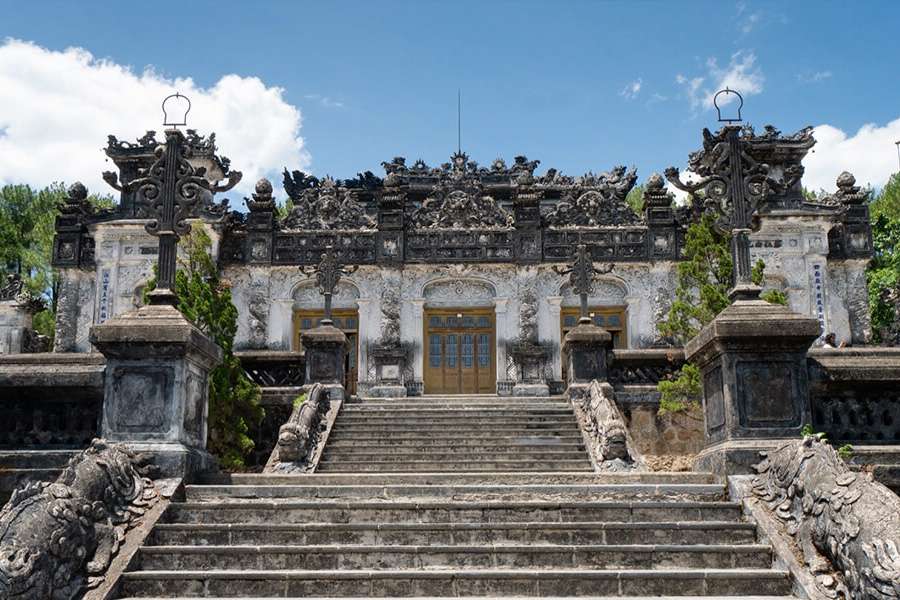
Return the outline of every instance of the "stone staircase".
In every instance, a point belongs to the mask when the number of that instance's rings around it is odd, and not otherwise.
[[[233,475],[227,480],[187,486],[185,501],[172,504],[122,578],[119,598],[482,597],[696,597],[787,598],[792,593],[788,573],[774,568],[771,547],[757,542],[756,526],[743,520],[740,505],[726,500],[723,482],[705,473],[593,473],[571,410],[560,398],[524,399],[477,397],[353,401],[345,406],[328,441],[319,471],[311,475]]]

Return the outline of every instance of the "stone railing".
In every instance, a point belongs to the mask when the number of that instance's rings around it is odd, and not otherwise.
[[[320,384],[315,384],[308,388],[305,399],[295,406],[288,420],[280,427],[276,444],[263,472],[272,473],[308,473],[314,471],[331,428],[341,407],[343,398],[343,388],[339,386],[328,386]]]
[[[756,468],[759,474],[753,483],[753,493],[765,506],[769,517],[780,523],[778,536],[789,536],[798,550],[805,568],[813,577],[800,573],[798,579],[809,581],[817,590],[806,590],[810,597],[861,599],[900,599],[900,498],[881,484],[873,482],[869,475],[851,470],[832,447],[815,436],[807,436],[803,440],[789,441],[770,453]]]
[[[876,444],[900,444],[900,348],[861,347],[859,348],[823,349],[811,350],[808,355],[812,425],[815,431],[825,433],[830,441]]]
[[[628,429],[625,419],[617,405],[613,388],[608,383],[595,381],[586,386],[573,386],[570,390],[570,399],[595,468],[599,471],[611,471],[644,470],[644,462]]]
[[[32,354],[0,355],[0,404],[4,417],[0,421],[0,449],[43,448],[85,448],[99,435],[102,411],[105,361],[102,355],[81,353],[41,353]]]
[[[682,348],[665,348],[663,349],[641,349],[631,350],[617,349],[613,351],[613,358],[609,370],[609,382],[616,387],[635,385],[656,386],[659,381],[669,378],[684,364],[684,354]]]
[[[305,384],[305,355],[301,352],[259,350],[235,351],[235,356],[239,359],[246,374],[251,380],[262,387],[298,387]]]

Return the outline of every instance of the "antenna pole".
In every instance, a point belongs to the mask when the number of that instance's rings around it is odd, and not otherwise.
[[[461,90],[462,89],[458,88],[458,153],[461,153]]]

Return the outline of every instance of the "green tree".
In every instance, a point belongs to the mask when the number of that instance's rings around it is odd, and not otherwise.
[[[894,307],[890,297],[900,292],[900,173],[894,173],[888,182],[870,202],[871,223],[873,239],[873,258],[867,270],[868,298],[874,342],[888,342],[892,336],[891,332],[900,326],[896,321]]]
[[[727,232],[719,232],[714,226],[714,218],[708,213],[687,229],[682,261],[677,265],[677,281],[674,300],[664,321],[658,323],[658,329],[663,336],[683,346],[731,303],[728,293],[733,284],[733,262],[730,249],[731,237]],[[678,412],[697,405],[701,392],[699,371],[696,366],[686,363],[673,379],[659,382],[658,389],[661,393],[660,414]],[[787,305],[787,296],[779,290],[765,290],[761,296],[764,300],[778,304]],[[753,267],[751,278],[758,286],[763,284],[765,265],[760,259]]]
[[[259,387],[248,379],[233,351],[233,344],[237,329],[238,311],[234,305],[228,284],[220,278],[217,266],[210,255],[211,239],[201,224],[195,224],[189,234],[182,237],[175,280],[175,291],[178,297],[178,309],[201,330],[208,335],[223,349],[224,361],[210,373],[208,398],[209,404],[209,448],[227,469],[240,469],[245,465],[244,460],[255,446],[248,434],[250,427],[258,424],[263,417]],[[146,286],[145,296],[156,287],[155,276]]]
[[[0,277],[9,271],[21,275],[25,287],[35,295],[44,298],[48,307],[34,316],[33,325],[38,332],[52,338],[54,330],[58,283],[58,279],[51,265],[52,249],[55,232],[55,221],[59,211],[58,207],[67,197],[66,186],[61,183],[55,183],[40,190],[21,184],[3,186],[0,190]],[[96,208],[109,208],[115,205],[111,197],[91,195],[88,200]]]
[[[644,186],[642,185],[637,185],[630,190],[625,199],[625,201],[637,215],[642,215],[644,206],[643,196]]]

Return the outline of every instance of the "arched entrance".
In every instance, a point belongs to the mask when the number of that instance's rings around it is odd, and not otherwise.
[[[429,394],[459,394],[492,393],[496,392],[496,330],[493,287],[485,282],[470,280],[450,280],[432,283],[425,287],[424,328],[424,393]]]

